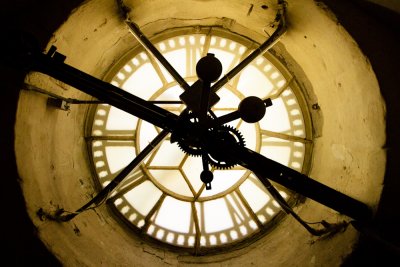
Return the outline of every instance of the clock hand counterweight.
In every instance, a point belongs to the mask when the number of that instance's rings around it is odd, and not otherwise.
[[[260,121],[264,116],[266,111],[266,107],[272,106],[272,102],[270,98],[263,100],[259,98],[254,96],[250,96],[242,100],[239,105],[238,110],[229,113],[216,118],[209,123],[208,128],[210,128],[222,125],[240,118],[244,121],[248,123],[254,123]]]
[[[216,58],[214,54],[209,53],[204,57],[197,62],[196,69],[197,75],[202,82],[202,88],[200,96],[200,99],[193,99],[194,102],[199,102],[200,105],[198,111],[195,110],[202,126],[206,126],[207,117],[210,105],[210,96],[212,95],[211,88],[211,83],[217,80],[220,75],[221,75],[222,71],[222,65],[220,61]],[[203,128],[206,129],[206,127]]]

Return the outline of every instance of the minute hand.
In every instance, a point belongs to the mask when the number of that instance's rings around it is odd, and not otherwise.
[[[368,221],[372,215],[370,208],[365,204],[316,181],[303,174],[296,171],[288,167],[269,159],[258,153],[247,148],[236,145],[226,145],[222,142],[214,142],[210,145],[216,146],[220,151],[226,151],[226,156],[236,160],[242,166],[263,177],[259,180],[264,184],[262,179],[270,179],[304,196],[312,199],[339,212],[359,221]]]
[[[131,94],[113,85],[92,76],[45,54],[38,53],[33,55],[33,63],[31,66],[31,70],[39,71],[74,87],[79,90],[84,92],[96,98],[146,121],[166,130],[171,131],[176,127],[178,116],[173,113],[163,109],[145,100]]]

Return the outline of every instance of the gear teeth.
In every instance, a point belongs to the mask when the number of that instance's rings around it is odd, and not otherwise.
[[[215,130],[223,131],[227,131],[233,134],[236,138],[236,143],[239,145],[244,147],[245,145],[245,141],[242,134],[235,128],[231,126],[228,126],[224,125],[217,128]],[[210,165],[217,169],[221,169],[224,170],[233,168],[233,167],[238,164],[234,162],[226,162],[222,163],[215,160],[211,157],[209,157],[209,161]]]
[[[231,169],[236,165],[238,164],[228,165],[222,164],[220,163],[216,164],[215,162],[211,161],[209,161],[209,164],[216,169],[221,170],[226,170]]]
[[[221,133],[228,133],[235,137],[235,143],[243,147],[245,146],[245,141],[243,136],[237,129],[232,126],[228,125],[223,125],[209,130],[211,135],[213,132],[217,135]],[[182,141],[177,142],[179,148],[186,154],[193,157],[200,157],[202,154],[200,147],[191,147],[188,142]],[[213,167],[220,170],[225,170],[233,168],[238,163],[232,162],[221,162],[216,160],[209,156],[209,164]],[[193,114],[189,113],[184,115],[187,118],[194,118]]]
[[[186,154],[193,157],[197,157],[201,156],[202,152],[201,151],[200,144],[199,147],[191,147],[187,141],[184,141],[180,140],[182,141],[177,141],[178,147]],[[192,112],[190,110],[182,115],[181,119],[191,121],[193,124],[194,125],[199,122],[193,121],[190,120],[196,120],[196,118]],[[185,134],[189,134],[190,136],[190,129],[181,129],[181,131]]]
[[[199,151],[198,153],[197,151],[193,149],[188,147],[189,148],[183,148],[179,142],[178,145],[178,146],[184,153],[189,155],[190,156],[195,157],[199,157],[201,156],[201,152]]]
[[[226,125],[222,126],[222,127],[226,128],[232,132],[236,135],[236,138],[237,136],[239,140],[239,144],[243,146],[245,146],[245,141],[243,135],[235,128],[232,126],[228,125],[224,126]]]
[[[209,164],[213,167],[220,170],[225,170],[233,168],[233,167],[238,164],[234,163],[224,163],[216,162],[211,159],[210,161],[209,159]]]

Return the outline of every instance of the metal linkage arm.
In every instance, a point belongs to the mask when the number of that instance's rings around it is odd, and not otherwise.
[[[262,176],[256,175],[263,184],[272,196],[286,213],[291,215],[309,232],[313,235],[319,236],[330,233],[336,232],[347,227],[348,223],[344,221],[339,223],[332,224],[325,221],[317,222],[324,227],[321,229],[316,229],[310,226],[307,222],[302,219],[296,214],[274,186],[273,186],[269,180]]]
[[[131,172],[142,163],[143,160],[155,149],[168,134],[167,130],[163,130],[130,162],[118,175],[91,200],[73,213],[67,213],[63,210],[58,211],[55,215],[46,215],[50,218],[59,221],[69,221],[82,212],[89,209],[93,205],[98,205],[105,200],[108,196],[129,174]]]

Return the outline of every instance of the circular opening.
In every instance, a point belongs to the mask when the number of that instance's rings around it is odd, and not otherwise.
[[[269,231],[283,216],[279,205],[252,172],[240,166],[229,168],[211,164],[213,175],[212,187],[209,191],[199,177],[203,166],[201,158],[191,153],[189,149],[171,142],[169,134],[139,166],[128,175],[108,201],[120,218],[136,231],[166,245],[187,249],[194,254],[207,251],[217,251],[221,248],[233,247],[245,240],[251,240]],[[271,100],[272,105],[266,108],[266,113],[263,119],[253,124],[237,119],[227,124],[231,131],[245,140],[246,147],[297,171],[307,173],[308,165],[303,162],[310,162],[312,142],[311,127],[307,108],[302,101],[301,92],[287,70],[269,53],[259,57],[218,91],[220,101],[211,109],[216,116],[221,116],[236,110],[243,99],[251,96]],[[106,104],[101,104],[94,108],[88,120],[89,130],[86,134],[93,170],[101,188],[109,184],[119,172],[137,156],[161,132],[159,128]],[[164,56],[191,86],[196,80],[196,63],[205,55],[212,52],[221,62],[225,75],[252,51],[252,41],[221,30],[209,29],[203,33],[189,33],[186,29],[154,38],[154,44]],[[138,46],[124,56],[110,71],[108,79],[112,84],[146,100],[157,101],[158,105],[176,114],[181,114],[186,108],[184,103],[171,103],[165,101],[177,101],[183,90],[168,72],[148,53]],[[291,191],[275,184],[283,198],[293,204],[295,200]]]

